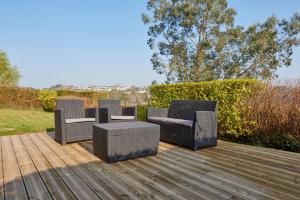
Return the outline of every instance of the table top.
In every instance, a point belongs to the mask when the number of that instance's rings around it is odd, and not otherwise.
[[[107,123],[95,124],[93,125],[103,129],[110,130],[117,130],[126,129],[143,128],[147,128],[159,126],[160,125],[158,125],[151,123],[139,121],[132,121],[128,122],[121,122]]]

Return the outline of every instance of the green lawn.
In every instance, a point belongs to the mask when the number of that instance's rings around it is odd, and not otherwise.
[[[3,135],[9,135],[14,134],[25,133],[44,132],[48,130],[53,130],[54,124],[54,117],[53,113],[49,113],[41,111],[16,110],[8,109],[0,109],[0,136]]]

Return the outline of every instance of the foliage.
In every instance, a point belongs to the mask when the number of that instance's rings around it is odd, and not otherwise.
[[[192,83],[170,84],[158,85],[154,85],[150,87],[151,98],[151,102],[152,106],[157,107],[168,107],[171,101],[175,99],[188,99],[211,100],[218,100],[218,133],[229,133],[235,135],[246,135],[251,134],[251,129],[249,129],[254,122],[250,120],[243,118],[239,108],[244,106],[244,100],[249,96],[254,95],[258,91],[259,91],[263,84],[258,81],[254,80],[246,79],[240,80],[229,80]]]
[[[243,116],[249,120],[255,120],[256,122],[255,126],[253,126],[253,130],[255,138],[253,139],[255,144],[294,151],[300,151],[300,82],[295,84],[287,83],[278,86],[270,84],[266,85],[257,95],[249,97],[246,101],[248,106],[246,111],[242,109]]]
[[[154,52],[151,60],[154,68],[159,74],[166,74],[167,78],[167,82],[192,82],[222,79],[248,78],[267,79],[277,75],[275,73],[278,68],[291,65],[291,57],[293,53],[293,47],[299,46],[300,19],[300,15],[296,14],[289,20],[284,19],[280,20],[273,16],[269,18],[264,22],[251,25],[247,29],[234,23],[236,12],[234,9],[228,7],[227,0],[149,0],[147,6],[150,15],[142,14],[143,22],[149,26],[148,32],[149,38],[147,42],[150,47]]]
[[[38,93],[38,99],[41,103],[43,110],[47,112],[51,112],[54,111],[55,107],[55,101],[57,97],[57,95],[56,91],[52,90],[40,90]]]
[[[17,85],[20,78],[20,74],[17,69],[17,68],[12,66],[9,61],[5,52],[0,51],[0,85],[13,86]]]
[[[142,105],[137,105],[137,119],[140,121],[146,121],[146,117],[147,109],[148,105],[146,104]]]
[[[0,108],[4,108],[25,109],[41,109],[41,104],[37,97],[38,97],[38,90],[33,89],[29,88],[14,87],[6,86],[0,86]]]
[[[0,136],[4,135],[8,135],[22,133],[24,133],[45,132],[46,130],[53,129],[54,125],[53,113],[49,113],[41,111],[27,110],[22,110],[4,109],[0,109]]]

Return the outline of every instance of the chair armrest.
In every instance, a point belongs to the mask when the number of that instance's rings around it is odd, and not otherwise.
[[[111,122],[111,113],[110,109],[106,108],[99,108],[99,113],[98,111],[99,115],[99,123],[107,123]]]
[[[98,124],[99,120],[99,110],[96,108],[86,108],[85,111],[85,117],[88,118],[95,118],[95,119]]]
[[[55,110],[54,113],[55,121],[55,125],[58,124],[64,124],[65,122],[65,118],[64,114],[62,110]]]
[[[168,110],[170,109],[166,108],[147,108],[147,118],[150,117],[167,117],[168,115]]]
[[[122,115],[125,116],[134,116],[136,120],[137,118],[137,108],[135,107],[123,107],[122,110]]]
[[[195,138],[197,139],[216,138],[217,138],[217,112],[211,111],[196,111],[195,114],[194,126],[195,134]]]
[[[65,117],[63,112],[61,111],[63,110],[56,110],[54,111],[55,125],[55,139],[61,143],[62,144],[66,144],[66,140],[65,125]]]

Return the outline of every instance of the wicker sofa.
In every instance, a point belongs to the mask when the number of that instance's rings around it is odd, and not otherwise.
[[[74,142],[92,139],[93,126],[98,120],[99,116],[96,108],[92,108],[84,109],[84,101],[77,99],[60,99],[56,101],[55,120],[55,139],[63,145],[70,142]]]
[[[120,100],[114,99],[108,99],[104,100],[99,100],[99,122],[102,123],[122,122],[131,121],[135,121],[137,118],[137,111],[136,107],[121,107],[121,105]]]
[[[175,100],[171,102],[170,108],[148,108],[147,113],[147,121],[151,123],[160,124],[160,140],[163,141],[175,144],[180,146],[187,147],[193,150],[204,147],[217,145],[217,101],[210,101],[188,100]]]

